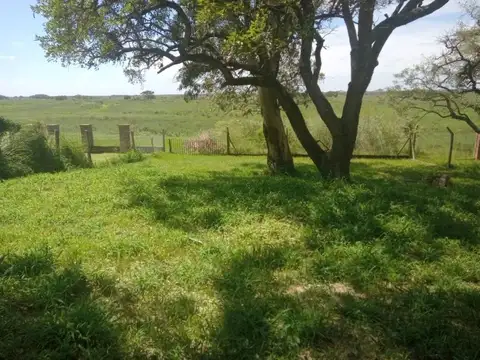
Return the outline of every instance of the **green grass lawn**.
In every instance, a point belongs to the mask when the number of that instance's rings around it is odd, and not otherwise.
[[[320,181],[307,161],[297,160],[300,176],[291,178],[265,176],[263,158],[182,156],[162,154],[139,163],[52,174],[44,174],[0,182],[0,255],[5,256],[0,264],[0,359],[409,359],[474,359],[479,357],[480,327],[480,165],[466,162],[451,171],[454,186],[446,189],[434,188],[423,179],[429,174],[445,170],[411,161],[356,161],[353,166],[354,184]]]

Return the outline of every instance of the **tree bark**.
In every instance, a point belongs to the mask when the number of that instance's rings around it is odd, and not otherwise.
[[[309,157],[315,165],[323,177],[328,176],[328,158],[327,154],[319,145],[307,127],[303,114],[291,95],[281,84],[277,83],[275,88],[276,90],[278,99],[281,106],[285,112],[296,135],[301,144],[306,151]]]
[[[265,88],[259,87],[259,98],[261,106],[261,110],[263,119],[263,130],[267,147],[267,165],[271,174],[291,174],[295,171],[293,159],[284,127],[277,98],[275,94],[275,90],[270,88]]]
[[[350,180],[350,165],[353,154],[355,143],[355,137],[348,133],[346,134],[341,134],[333,136],[332,147],[328,154],[328,177],[338,179]]]

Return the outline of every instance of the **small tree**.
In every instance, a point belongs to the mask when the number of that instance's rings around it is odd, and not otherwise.
[[[146,90],[142,92],[141,95],[143,98],[148,100],[155,99],[155,97],[154,92],[149,90]]]
[[[393,93],[411,108],[421,111],[425,114],[434,114],[442,118],[450,118],[465,122],[475,133],[480,133],[480,129],[474,118],[480,118],[480,5],[472,3],[466,6],[467,13],[473,21],[470,25],[460,24],[455,30],[441,38],[439,43],[443,45],[443,51],[440,55],[431,57],[422,63],[411,68],[406,69],[397,75],[397,85]]]

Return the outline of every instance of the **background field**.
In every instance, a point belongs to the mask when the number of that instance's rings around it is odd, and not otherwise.
[[[250,153],[265,151],[262,133],[260,114],[245,116],[239,112],[227,113],[221,112],[207,99],[185,102],[182,96],[157,96],[154,100],[134,99],[124,99],[123,96],[70,98],[65,100],[45,99],[13,99],[0,101],[0,115],[22,123],[30,123],[36,121],[61,124],[62,136],[80,140],[79,124],[90,124],[94,126],[95,145],[118,145],[118,124],[134,124],[137,145],[150,145],[153,136],[155,146],[162,146],[161,130],[166,130],[168,137],[184,139],[198,136],[207,133],[223,142],[226,138],[226,128],[229,127],[233,142],[238,151]],[[367,95],[364,103],[356,153],[360,154],[395,155],[405,142],[406,136],[403,129],[406,120],[398,116],[381,95]],[[448,150],[449,136],[446,130],[447,125],[456,132],[454,159],[472,158],[473,154],[475,135],[466,125],[458,121],[441,119],[430,114],[421,120],[421,128],[418,141],[418,150],[423,157],[446,159]],[[328,145],[329,138],[325,129],[312,106],[303,109],[315,137]],[[292,147],[295,152],[303,152],[301,148],[285,118]],[[340,95],[330,99],[339,114],[344,98]]]

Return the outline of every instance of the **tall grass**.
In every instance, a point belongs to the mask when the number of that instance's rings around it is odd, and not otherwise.
[[[363,117],[360,122],[357,140],[355,150],[355,154],[368,155],[396,155],[405,143],[408,137],[405,133],[405,122],[400,119],[396,121],[389,121],[380,115],[372,115]],[[236,150],[240,153],[266,153],[266,147],[260,119],[234,119],[230,121],[224,121],[218,124],[215,133],[218,138],[226,138],[226,128],[228,127]],[[312,134],[321,146],[326,149],[330,149],[332,142],[331,136],[326,127],[319,121],[309,124]],[[284,117],[289,142],[293,153],[304,155],[305,151],[299,141],[284,115]],[[405,146],[403,153],[408,149]]]
[[[46,135],[45,126],[39,123],[20,126],[8,121],[1,121],[4,130],[0,135],[0,178],[4,179],[29,175],[31,174],[48,172],[50,173],[68,170],[68,169],[89,167],[90,165],[82,149],[77,145],[64,141],[58,150],[52,145]]]

